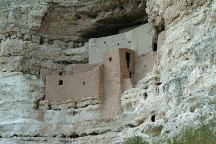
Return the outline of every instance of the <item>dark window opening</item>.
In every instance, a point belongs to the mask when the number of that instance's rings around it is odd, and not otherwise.
[[[130,66],[130,53],[128,52],[125,53],[126,55],[127,68],[131,67]]]
[[[153,51],[155,51],[156,53],[157,49],[157,43],[153,43]]]
[[[43,45],[44,43],[44,41],[42,37],[40,39],[40,45]]]
[[[63,80],[59,80],[59,85],[63,85]]]
[[[148,99],[147,98],[147,93],[144,93],[144,100]]]
[[[130,72],[129,74],[129,78],[132,78],[133,74],[133,73]]]
[[[155,116],[154,114],[151,118],[151,121],[154,122],[155,122]]]
[[[85,85],[86,84],[85,81],[81,84]]]
[[[110,63],[112,61],[112,57],[110,57],[109,59]]]
[[[167,134],[171,133],[169,132],[171,131],[166,131]]]

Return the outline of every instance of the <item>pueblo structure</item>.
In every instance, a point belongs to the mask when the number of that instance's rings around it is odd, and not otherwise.
[[[117,115],[121,110],[120,97],[123,91],[133,87],[133,79],[135,71],[135,55],[134,51],[126,48],[120,48],[104,54],[103,63],[99,64],[79,64],[74,67],[74,74],[72,75],[67,74],[60,71],[58,72],[49,72],[45,70],[41,70],[41,75],[42,79],[46,76],[45,93],[45,97],[52,105],[57,103],[61,104],[70,101],[80,101],[84,99],[90,99],[95,97],[99,97],[102,101],[102,111],[103,115],[107,117],[111,117]]]
[[[73,107],[77,107],[95,104],[99,105],[100,109],[97,113],[89,115],[89,117],[83,117],[82,120],[88,120],[104,118],[112,118],[117,116],[123,112],[121,97],[124,92],[133,87],[152,70],[154,66],[160,58],[157,52],[157,48],[160,49],[157,45],[156,31],[151,24],[146,24],[137,27],[131,30],[124,29],[120,30],[118,34],[105,37],[95,38],[89,39],[89,42],[84,45],[81,49],[86,49],[88,54],[88,64],[74,64],[73,67],[59,67],[56,69],[52,69],[45,67],[41,67],[40,72],[40,79],[44,80],[45,88],[43,95],[45,95],[45,101],[50,104],[51,109],[59,109],[63,105],[69,105],[73,103],[78,106],[71,106]],[[72,53],[69,51],[65,51],[68,56]]]

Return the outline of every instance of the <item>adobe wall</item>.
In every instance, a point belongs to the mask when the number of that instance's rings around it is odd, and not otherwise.
[[[102,117],[106,118],[107,117],[114,117],[121,112],[120,98],[122,93],[128,88],[133,88],[133,82],[135,70],[135,53],[133,50],[126,48],[119,48],[119,49],[111,51],[105,54],[103,60],[103,64],[79,64],[75,65],[73,70],[74,74],[72,75],[66,75],[65,73],[58,71],[50,71],[46,69],[41,69],[41,78],[46,77],[45,96],[48,101],[52,104],[59,103],[65,103],[68,101],[80,101],[87,98],[100,97],[102,98]]]
[[[77,74],[87,72],[92,70],[100,64],[75,64],[73,70],[73,74]]]
[[[104,92],[105,92],[102,104],[102,113],[103,117],[114,117],[120,113],[121,111],[121,105],[120,98],[125,89],[133,87],[133,83],[129,73],[134,73],[134,63],[135,65],[134,59],[135,55],[133,51],[129,49],[123,48],[119,48],[121,49],[111,51],[108,53],[106,53],[103,59],[104,69]],[[131,62],[127,63],[126,58],[126,54],[127,52],[130,56],[130,61]]]
[[[44,81],[45,82],[47,76],[54,75],[68,75],[72,74],[71,71],[66,71],[56,70],[52,70],[44,68],[41,68],[40,71],[40,79]]]
[[[124,47],[128,47],[136,52],[136,59],[135,57],[136,67],[135,66],[136,71],[134,77],[134,78],[136,82],[141,79],[152,69],[154,64],[156,60],[156,52],[153,51],[153,44],[155,37],[156,32],[151,24],[146,24],[141,26],[140,26],[130,31],[123,33],[106,37],[90,39],[89,42],[89,63],[92,64],[97,63],[101,63],[103,59],[103,55],[107,52],[111,51],[112,50]]]
[[[120,100],[120,96],[122,93],[121,75],[120,70],[120,62],[119,51],[112,51],[112,52],[105,54],[104,59],[103,57],[104,71],[104,89],[105,95],[103,99],[102,106],[102,113],[103,117],[112,117],[116,115],[121,111]]]
[[[46,77],[52,75],[69,75],[82,73],[87,72],[92,70],[100,64],[74,64],[73,69],[69,70],[71,71],[67,70],[53,70],[46,68],[41,68],[40,71],[40,79],[41,79],[45,82]]]
[[[93,97],[102,97],[103,95],[103,65],[99,65],[91,71],[85,72],[85,73],[70,75],[65,75],[59,76],[61,75],[55,75],[47,76],[46,80],[45,93],[45,98],[50,101],[51,105],[53,103],[64,103],[68,101],[80,101],[86,98]]]

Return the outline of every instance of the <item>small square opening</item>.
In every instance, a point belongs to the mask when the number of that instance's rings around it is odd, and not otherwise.
[[[59,80],[59,85],[63,85],[63,80]]]
[[[112,60],[112,57],[109,57],[109,62],[113,61]]]

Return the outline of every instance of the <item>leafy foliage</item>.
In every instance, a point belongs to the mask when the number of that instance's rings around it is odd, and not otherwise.
[[[208,125],[204,125],[197,129],[190,128],[185,130],[181,136],[180,137],[176,137],[170,140],[168,140],[168,144],[215,144],[216,142],[216,132],[211,128],[216,128],[216,122],[214,122]]]
[[[135,136],[130,138],[129,138],[125,140],[123,144],[148,144],[148,142],[146,142],[141,138],[143,137]]]

